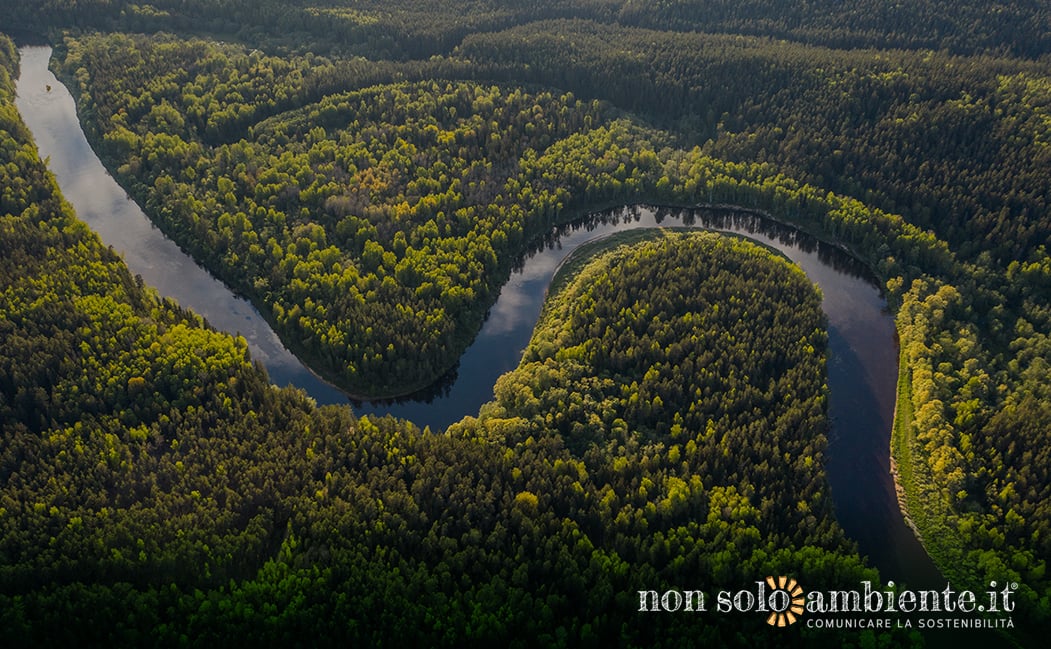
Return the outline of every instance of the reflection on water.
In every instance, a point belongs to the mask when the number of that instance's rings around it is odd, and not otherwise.
[[[747,211],[721,208],[687,210],[666,208],[630,207],[606,211],[553,230],[519,261],[479,333],[454,370],[427,392],[405,400],[355,404],[359,413],[393,414],[437,430],[474,413],[492,397],[495,379],[517,366],[539,315],[549,282],[562,260],[584,242],[622,230],[667,226],[700,228],[743,235],[776,249],[801,267],[820,288],[829,325],[829,411],[832,424],[827,466],[836,511],[845,529],[881,570],[884,578],[927,584],[937,583],[937,572],[899,515],[889,470],[889,434],[894,405],[897,359],[893,324],[880,293],[863,266],[838,248],[820,242],[791,227]],[[280,341],[256,310],[199,267],[160,232],[106,172],[84,137],[69,93],[47,69],[49,47],[23,47],[16,104],[68,200],[103,240],[121,253],[131,270],[163,294],[200,313],[216,328],[246,336],[253,357],[265,364],[275,383],[300,386],[320,403],[346,403],[347,396],[315,377]]]
[[[321,403],[348,403],[343,393],[319,379],[286,349],[265,320],[249,302],[234,295],[228,288],[205,271],[158,230],[108,173],[89,145],[77,119],[74,100],[66,89],[47,68],[51,51],[50,47],[24,47],[20,49],[21,73],[16,88],[16,104],[65,196],[75,207],[78,217],[89,225],[105,243],[121,254],[132,273],[140,275],[147,284],[203,316],[213,326],[224,331],[241,334],[247,339],[252,358],[264,364],[275,384],[300,386]]]
[[[550,281],[561,262],[583,243],[624,230],[659,227],[690,227],[739,234],[773,247],[801,266],[826,295],[823,307],[831,322],[841,326],[875,317],[884,320],[893,341],[892,325],[868,268],[839,248],[819,241],[797,229],[758,214],[730,208],[681,208],[630,206],[603,211],[574,222],[556,227],[535,241],[530,250],[515,263],[509,282],[504,286],[483,327],[454,370],[433,387],[405,398],[355,403],[358,413],[393,414],[439,430],[467,415],[475,415],[482,404],[492,399],[492,387],[500,375],[516,367],[530,338]],[[893,408],[893,389],[888,394]],[[896,366],[896,355],[891,362]]]

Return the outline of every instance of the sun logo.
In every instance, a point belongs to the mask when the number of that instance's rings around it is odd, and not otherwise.
[[[773,611],[768,617],[766,621],[769,626],[784,627],[795,623],[804,610],[805,599],[803,590],[796,580],[783,576],[776,577],[768,576],[766,580],[767,585],[772,589],[767,601],[769,608]]]

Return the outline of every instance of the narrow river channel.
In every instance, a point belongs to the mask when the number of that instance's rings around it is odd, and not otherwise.
[[[879,290],[862,265],[838,249],[761,215],[727,210],[689,210],[631,207],[593,215],[556,233],[525,258],[502,290],[477,338],[462,357],[457,368],[426,395],[394,402],[353,403],[356,413],[394,414],[438,430],[467,415],[476,415],[480,405],[491,399],[496,378],[517,366],[537,320],[549,282],[560,262],[582,243],[623,229],[668,226],[697,227],[740,234],[776,249],[799,265],[820,288],[829,325],[828,381],[831,428],[827,467],[837,519],[887,580],[905,581],[918,587],[945,583],[900,514],[889,466],[889,439],[895,402],[898,359],[892,319]],[[156,228],[106,171],[88,143],[78,121],[72,96],[47,68],[51,50],[47,47],[22,47],[16,104],[67,200],[103,241],[122,254],[130,269],[160,293],[201,314],[216,328],[246,336],[253,358],[263,363],[275,384],[300,386],[319,403],[348,403],[346,395],[317,378],[285,347],[257,311],[201,268]]]

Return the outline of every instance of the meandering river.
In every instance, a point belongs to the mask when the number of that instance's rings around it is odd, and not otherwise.
[[[396,402],[354,403],[356,413],[392,414],[438,430],[467,415],[476,415],[480,405],[491,399],[495,378],[517,366],[539,315],[548,284],[561,261],[583,242],[624,229],[666,226],[689,226],[741,234],[778,250],[801,267],[820,288],[829,325],[828,381],[831,428],[827,467],[837,519],[887,580],[893,579],[921,586],[945,583],[900,514],[889,466],[889,439],[896,395],[897,359],[894,324],[878,288],[861,264],[835,247],[824,244],[795,229],[759,215],[733,210],[690,210],[629,207],[590,216],[580,222],[551,233],[547,241],[523,259],[491,309],[484,326],[453,372],[426,395]],[[201,314],[216,328],[246,336],[253,358],[263,363],[275,384],[299,386],[320,403],[348,403],[346,395],[320,380],[287,350],[255,308],[202,269],[156,228],[106,171],[88,143],[78,121],[73,97],[48,69],[49,47],[22,47],[16,104],[67,200],[102,240],[120,253],[131,270],[160,293]]]

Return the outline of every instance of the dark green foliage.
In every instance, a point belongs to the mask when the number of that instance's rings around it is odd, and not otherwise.
[[[339,6],[293,1],[0,1],[5,25],[48,31],[65,27],[209,34],[236,45],[180,37],[74,34],[65,41],[64,69],[91,137],[121,180],[175,238],[263,308],[290,344],[343,384],[371,394],[407,391],[442,374],[468,342],[516,257],[531,240],[581,211],[621,202],[725,203],[763,209],[850,248],[882,277],[897,318],[904,362],[895,443],[911,511],[933,556],[957,587],[1017,579],[1022,618],[1038,627],[1049,619],[1047,461],[1051,311],[1048,14],[1046,3],[860,2],[362,2]],[[501,399],[463,439],[425,438],[395,422],[357,423],[336,411],[315,412],[296,393],[271,391],[249,365],[242,344],[202,331],[193,317],[146,296],[64,211],[9,102],[0,104],[3,231],[3,485],[17,495],[0,504],[6,583],[34,586],[31,565],[55,583],[0,606],[7,629],[35,619],[28,637],[93,607],[108,612],[120,601],[134,620],[110,619],[92,627],[97,642],[133,642],[142,630],[175,644],[183,633],[208,645],[216,628],[250,639],[298,640],[316,619],[331,620],[330,636],[370,644],[440,638],[445,642],[531,636],[547,644],[582,644],[617,621],[594,612],[634,585],[617,563],[646,540],[607,539],[607,522],[584,497],[597,482],[570,479],[624,420],[643,449],[687,428],[689,397],[657,361],[635,368],[627,332],[595,327],[604,344],[553,346],[535,357],[583,363],[564,393],[542,391],[540,366],[501,384]],[[746,514],[726,535],[783,534],[767,503],[746,506],[723,460],[705,455],[703,469],[726,474],[721,494]],[[733,642],[717,628],[675,630],[674,623],[626,634],[642,645],[657,639]],[[227,495],[215,470],[222,463],[265,487],[259,499]],[[751,384],[729,369],[711,377],[759,404],[776,386]],[[837,562],[820,550],[794,549],[762,567]],[[549,401],[526,414],[496,417],[529,393]],[[203,567],[173,590],[166,587],[178,561]],[[600,592],[585,610],[566,604],[581,583]],[[492,448],[492,437],[515,439],[531,432],[510,458]],[[0,57],[5,97],[15,52],[4,39]],[[520,552],[527,569],[506,574],[499,561]],[[98,566],[133,585],[93,581]],[[839,534],[818,516],[815,535],[826,541]],[[163,463],[194,458],[183,479]],[[104,506],[120,524],[87,524]],[[202,512],[200,521],[167,516],[179,507]],[[484,528],[501,548],[489,549],[470,530]],[[460,501],[427,498],[434,492],[475,494]],[[578,587],[548,593],[554,574]],[[185,435],[197,446],[171,448],[172,437]],[[330,521],[360,532],[347,541]]]
[[[617,17],[620,23],[670,30],[719,32],[769,36],[848,49],[860,47],[919,48],[963,52],[1007,50],[1016,55],[1038,57],[1051,47],[1048,31],[1048,7],[1030,1],[973,3],[950,0],[930,0],[911,2],[888,2],[881,0],[863,0],[847,3],[836,0],[819,0],[804,2],[771,2],[767,0],[663,0],[656,2],[627,0]]]
[[[1045,240],[1051,188],[1042,180],[1051,161],[1047,106],[1051,95],[1045,66],[1007,58],[967,57],[880,50],[841,51],[768,40],[696,33],[682,34],[629,29],[581,21],[538,22],[502,32],[471,35],[455,53],[497,76],[548,83],[653,117],[704,146],[705,153],[721,159],[772,164],[787,175],[907,216],[913,224],[931,229],[969,258],[986,251],[1007,262]]]
[[[689,203],[698,200],[759,205],[814,219],[836,237],[862,249],[886,244],[939,270],[953,262],[928,236],[887,215],[880,234],[867,227],[862,205],[840,203],[834,215],[823,193],[776,176],[770,167],[727,165],[702,153],[666,148],[667,136],[624,119],[613,120],[611,109],[564,95],[463,82],[387,84],[312,100],[303,88],[325,89],[365,74],[350,64],[333,64],[308,55],[287,61],[199,42],[114,35],[67,39],[66,73],[83,89],[79,103],[121,178],[167,231],[196,256],[263,307],[285,340],[352,392],[371,395],[405,393],[432,382],[452,365],[475,331],[506,273],[527,242],[580,209],[643,197]],[[279,113],[245,128],[244,123],[275,112]],[[303,102],[305,107],[281,112],[281,107]]]
[[[0,258],[0,416],[4,439],[0,451],[0,556],[0,584],[8,594],[44,584],[96,579],[133,582],[203,580],[253,572],[258,561],[272,551],[274,532],[289,515],[286,499],[302,478],[294,473],[275,474],[306,441],[301,437],[315,416],[300,394],[274,391],[247,357],[246,341],[206,331],[199,319],[145,293],[130,276],[122,262],[71,214],[39,159],[9,99],[11,91],[5,79],[0,131],[6,161],[0,168],[5,195],[0,212],[3,254]],[[193,576],[185,574],[185,565],[198,566]]]
[[[817,294],[799,269],[751,244],[710,234],[677,235],[608,252],[586,266],[569,285],[550,298],[520,367],[496,383],[496,402],[482,409],[478,426],[493,425],[494,434],[509,443],[522,443],[527,437],[560,439],[598,483],[608,482],[617,498],[605,503],[611,517],[631,506],[646,510],[649,531],[671,525],[690,509],[688,493],[704,484],[718,488],[731,486],[760,504],[761,538],[776,538],[786,530],[794,530],[782,543],[842,543],[841,533],[831,524],[830,505],[820,467],[825,441],[823,352],[826,338]],[[665,492],[664,499],[652,504],[647,492]],[[638,475],[631,467],[652,467],[649,475]]]
[[[305,99],[344,78],[362,76],[356,68],[306,57],[291,61],[227,51],[212,45],[115,36],[68,41],[66,68],[86,90],[106,88],[96,102],[90,93],[80,99],[93,113],[105,147],[122,162],[117,172],[179,242],[267,309],[281,334],[347,388],[370,396],[410,391],[428,384],[451,366],[479,326],[496,286],[531,227],[521,212],[508,214],[501,195],[527,155],[601,117],[597,107],[549,93],[532,94],[466,83],[428,82],[384,86],[330,95],[315,104]],[[308,105],[259,122],[259,117],[301,102]],[[122,80],[111,84],[102,81],[116,75]]]
[[[60,26],[142,32],[165,30],[208,32],[270,42],[287,48],[348,53],[388,59],[423,58],[448,52],[467,34],[498,30],[517,24],[563,17],[585,18],[613,25],[636,26],[674,32],[714,32],[771,37],[840,48],[879,47],[944,50],[958,53],[1003,52],[1035,59],[1051,51],[1048,8],[1038,0],[975,2],[952,0],[915,0],[906,3],[881,0],[787,2],[772,0],[528,0],[358,0],[354,3],[296,0],[154,0],[149,3],[133,3],[128,0],[44,0],[30,4],[16,0],[2,0],[0,7],[12,27],[47,31]]]

